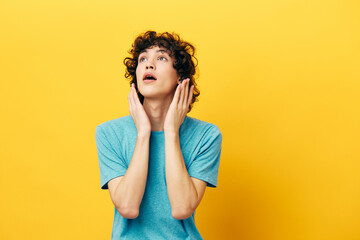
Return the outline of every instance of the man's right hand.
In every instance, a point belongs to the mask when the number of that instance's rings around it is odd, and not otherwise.
[[[132,83],[130,92],[128,96],[129,107],[129,111],[135,123],[137,129],[138,135],[141,134],[150,134],[151,132],[151,124],[149,119],[137,95],[134,83]]]

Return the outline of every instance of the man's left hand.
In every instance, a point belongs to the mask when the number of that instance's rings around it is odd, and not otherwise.
[[[175,92],[174,97],[171,103],[166,116],[164,123],[164,133],[174,133],[178,134],[179,129],[185,118],[188,112],[189,106],[192,99],[194,86],[192,85],[189,92],[189,85],[190,79],[188,78],[179,83]]]

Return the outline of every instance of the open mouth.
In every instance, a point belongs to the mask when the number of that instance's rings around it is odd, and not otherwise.
[[[155,76],[153,74],[149,73],[147,74],[145,74],[143,79],[144,81],[147,80],[157,80]]]

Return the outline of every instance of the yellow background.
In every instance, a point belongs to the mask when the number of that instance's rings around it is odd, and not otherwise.
[[[148,29],[175,32],[195,45],[198,49],[200,100],[189,115],[218,125],[223,134],[223,147],[217,189],[208,188],[196,214],[196,223],[204,239],[285,240],[360,240],[360,234],[360,59],[360,2],[355,0],[326,0],[304,1],[300,0],[218,1],[95,1],[1,0],[0,5],[0,104],[1,108],[0,239],[110,239],[114,210],[108,192],[100,189],[100,180],[94,135],[97,124],[128,114],[127,95],[130,87],[124,78],[125,68],[122,62],[135,37]]]

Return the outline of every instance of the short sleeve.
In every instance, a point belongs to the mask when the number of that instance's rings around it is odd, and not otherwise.
[[[127,168],[125,161],[116,153],[113,146],[106,136],[100,124],[96,129],[95,133],[95,137],[97,149],[100,172],[101,189],[108,189],[108,182],[113,178],[125,175]]]
[[[222,134],[217,126],[213,125],[205,134],[201,141],[201,145],[197,154],[195,158],[188,168],[188,172],[190,177],[197,178],[206,182],[208,187],[217,187],[217,181],[220,161],[222,138]]]

